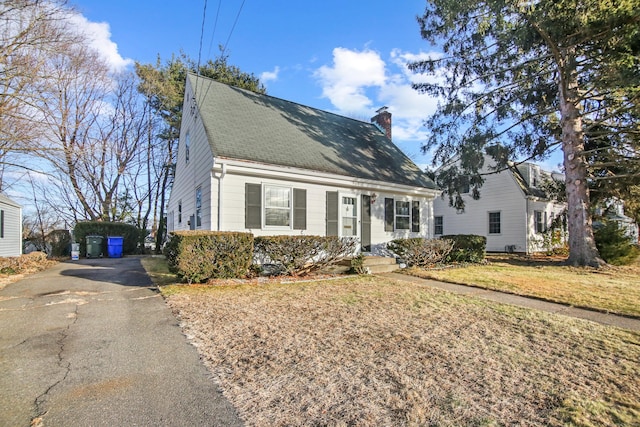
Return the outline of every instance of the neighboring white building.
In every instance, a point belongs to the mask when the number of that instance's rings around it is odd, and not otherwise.
[[[472,234],[485,236],[487,240],[487,252],[509,252],[532,253],[546,250],[542,237],[557,217],[562,225],[559,231],[561,239],[566,239],[566,220],[559,218],[565,214],[566,203],[551,200],[540,187],[543,182],[550,179],[563,180],[562,174],[546,172],[537,165],[530,163],[524,163],[501,172],[484,176],[485,181],[480,190],[480,199],[474,200],[469,193],[462,194],[466,206],[462,213],[449,206],[448,197],[438,197],[434,203],[435,236],[454,234]],[[491,157],[485,155],[485,164],[482,171],[489,172],[492,161]]]
[[[21,256],[22,252],[22,210],[21,206],[2,194],[0,194],[0,256],[5,257]]]
[[[596,216],[605,216],[607,220],[616,222],[618,226],[631,241],[636,244],[640,243],[639,238],[639,227],[632,218],[625,215],[624,212],[624,201],[616,198],[611,198],[604,203],[605,207],[604,209],[600,207],[596,209]],[[594,225],[596,225],[596,221],[594,221]]]
[[[433,237],[433,201],[438,193],[433,182],[390,140],[391,114],[383,108],[375,118],[378,125],[348,118],[266,95],[261,95],[190,74],[187,78],[175,178],[167,210],[168,231],[194,229],[250,232],[256,235],[332,235],[357,238],[363,251],[374,251],[382,244],[399,237]]]

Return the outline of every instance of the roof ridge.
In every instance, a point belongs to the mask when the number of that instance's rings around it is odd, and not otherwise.
[[[372,125],[379,129],[375,124],[375,123],[347,116],[334,112],[303,104],[299,102],[286,99],[265,93],[260,93],[256,92],[230,84],[219,81],[209,77],[199,75],[191,71],[189,71],[186,73],[194,76],[194,77],[206,80],[247,92],[254,94],[254,95],[266,97],[285,102],[291,104],[303,107],[308,108],[327,114],[369,125]]]

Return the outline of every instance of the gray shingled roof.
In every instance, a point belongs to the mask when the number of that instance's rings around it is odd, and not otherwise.
[[[509,169],[512,173],[517,184],[522,189],[526,196],[532,196],[537,197],[543,199],[550,199],[549,195],[544,191],[542,190],[528,185],[524,177],[518,169],[514,166],[510,166]]]
[[[214,156],[318,171],[353,177],[434,189],[436,185],[397,147],[373,124],[356,120],[270,96],[258,94],[194,75],[189,73],[188,77],[192,88],[197,88],[196,98]]]

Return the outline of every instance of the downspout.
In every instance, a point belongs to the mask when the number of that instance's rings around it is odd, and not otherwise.
[[[530,234],[529,213],[529,196],[526,196],[525,199],[526,203],[525,220],[525,252],[528,256],[530,253],[530,247],[529,240]]]
[[[227,171],[227,166],[225,163],[221,163],[221,171],[220,176],[217,177],[218,181],[218,208],[217,227],[218,231],[222,231],[222,224],[223,202],[223,180],[226,175]]]

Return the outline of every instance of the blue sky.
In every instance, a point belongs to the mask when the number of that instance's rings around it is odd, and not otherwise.
[[[202,62],[219,54],[218,46],[226,44],[230,63],[261,78],[270,95],[367,121],[380,106],[388,106],[393,116],[393,141],[420,166],[428,165],[431,159],[421,153],[420,146],[425,139],[422,122],[435,109],[435,101],[411,89],[411,82],[420,79],[406,70],[406,63],[429,54],[433,48],[421,38],[416,17],[424,11],[425,0],[380,1],[332,0],[317,1],[265,0],[209,0],[206,4],[206,17],[203,25],[204,0],[192,0],[171,4],[166,2],[121,0],[70,0],[78,12],[77,23],[116,68],[130,67],[133,61],[152,64],[160,54],[163,61],[183,51],[196,60],[200,52]]]

